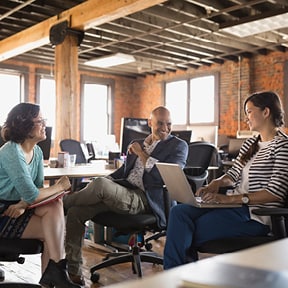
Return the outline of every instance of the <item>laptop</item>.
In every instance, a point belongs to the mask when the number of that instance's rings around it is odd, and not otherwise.
[[[184,172],[178,164],[157,162],[156,165],[165,184],[171,199],[181,203],[189,204],[196,207],[201,208],[222,208],[241,207],[243,204],[231,204],[209,203],[204,203],[200,197],[196,197],[193,192]]]

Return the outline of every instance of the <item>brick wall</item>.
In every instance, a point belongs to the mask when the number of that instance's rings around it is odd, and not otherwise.
[[[169,72],[155,76],[139,77],[137,79],[83,71],[80,71],[79,80],[81,75],[85,75],[93,77],[114,79],[115,83],[114,114],[114,132],[119,143],[120,123],[121,117],[149,117],[150,112],[154,107],[164,104],[162,87],[163,81],[168,81],[175,80],[197,76],[212,72],[220,72],[220,92],[219,134],[226,134],[230,136],[235,136],[238,129],[247,129],[244,119],[243,110],[243,102],[246,97],[253,92],[263,90],[273,90],[279,94],[283,102],[287,102],[283,95],[288,93],[284,88],[284,82],[288,81],[287,76],[284,80],[284,65],[288,58],[288,52],[272,52],[266,55],[258,55],[251,58],[242,58],[239,62],[227,61],[223,64],[214,64],[210,66],[203,66],[197,69],[192,68],[186,71]],[[50,71],[51,68],[44,65],[27,64],[10,60],[5,63],[29,67],[29,101],[35,101],[36,97],[36,91],[35,72],[37,68],[46,69]],[[79,116],[80,112],[80,108],[74,112]],[[237,104],[240,99],[240,106]],[[240,124],[238,121],[240,116]]]
[[[244,130],[248,128],[244,121],[243,104],[246,97],[254,92],[264,90],[272,90],[278,93],[282,100],[283,104],[288,102],[285,96],[288,92],[284,90],[284,81],[288,82],[287,74],[284,80],[284,65],[288,58],[288,52],[272,52],[266,55],[258,55],[251,58],[242,58],[239,62],[227,61],[222,65],[216,64],[209,66],[203,66],[197,69],[192,68],[186,71],[179,71],[175,73],[170,72],[165,74],[160,74],[156,76],[149,76],[145,78],[140,78],[135,81],[134,88],[134,94],[142,100],[138,108],[138,116],[143,117],[148,114],[151,109],[157,105],[163,104],[161,84],[164,81],[169,81],[202,75],[211,72],[220,72],[220,95],[219,104],[220,108],[219,119],[219,134],[226,134],[230,136],[235,136],[238,129]],[[240,116],[240,123],[238,120]]]

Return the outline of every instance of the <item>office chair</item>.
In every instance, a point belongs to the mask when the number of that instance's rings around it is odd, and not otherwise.
[[[86,151],[83,145],[79,141],[72,139],[65,139],[60,141],[60,145],[61,151],[65,151],[70,153],[68,154],[76,154],[76,164],[80,164],[87,163],[89,160],[89,155],[88,151]]]
[[[191,142],[188,147],[188,156],[186,161],[186,165],[183,170],[191,186],[193,191],[198,191],[196,190],[204,185],[207,181],[208,175],[209,175],[208,170],[208,166],[209,168],[211,161],[218,158],[218,153],[216,147],[212,144],[207,142],[201,141],[197,141],[195,142]]]
[[[87,164],[90,160],[92,158],[89,154],[88,150],[85,144],[79,142],[79,141],[72,139],[65,139],[60,141],[60,145],[61,151],[65,151],[70,153],[68,154],[76,154],[76,164]],[[77,179],[74,179],[73,183],[72,188],[73,191],[80,190],[88,184],[89,183],[81,178]]]
[[[105,212],[99,214],[92,219],[93,222],[107,227],[112,227],[116,229],[118,234],[131,234],[134,240],[128,252],[120,252],[108,253],[102,262],[94,266],[90,269],[91,275],[91,281],[94,283],[98,281],[100,277],[96,270],[118,264],[130,262],[132,263],[132,269],[133,273],[138,275],[139,279],[142,277],[141,262],[145,262],[163,265],[163,258],[152,251],[152,247],[151,240],[156,240],[165,235],[166,230],[162,227],[158,227],[157,223],[157,219],[153,213],[138,214],[134,215],[121,214],[113,212]],[[167,223],[171,206],[175,203],[170,201],[167,189],[163,186],[166,222]],[[155,233],[150,237],[144,240],[144,234],[149,231]],[[139,233],[142,237],[143,241],[140,246],[137,241]],[[144,251],[140,248],[144,246],[147,249]]]
[[[14,261],[20,264],[24,263],[25,259],[22,255],[26,255],[37,254],[41,253],[43,249],[43,242],[37,239],[10,239],[0,238],[0,261],[6,262],[10,262]],[[17,288],[23,287],[40,288],[41,286],[37,284],[28,283],[22,282],[24,283],[7,282],[0,282],[0,287],[2,286],[6,288]],[[4,272],[1,268],[2,272],[3,280],[4,281]]]
[[[263,208],[255,209],[251,212],[260,216],[270,216],[272,225],[272,231],[271,235],[263,236],[250,236],[240,237],[224,238],[215,240],[211,240],[202,244],[201,246],[197,248],[198,252],[202,253],[217,254],[222,254],[227,253],[234,252],[248,248],[271,242],[277,240],[288,237],[288,200],[287,198],[284,208]]]
[[[235,159],[238,155],[241,147],[243,143],[246,139],[242,138],[236,139],[238,138],[230,138],[229,140],[228,147],[227,156],[229,160]]]
[[[89,157],[89,161],[91,160],[95,160],[96,158],[96,154],[94,148],[93,143],[89,142],[86,142],[86,145]]]

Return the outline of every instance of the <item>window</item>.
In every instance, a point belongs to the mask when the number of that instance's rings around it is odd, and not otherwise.
[[[39,102],[44,119],[45,118],[47,118],[47,126],[51,126],[52,127],[52,134],[51,138],[55,140],[55,130],[53,127],[55,128],[56,116],[56,89],[55,85],[56,85],[54,78],[44,77],[44,76],[39,78]]]
[[[165,88],[165,104],[168,108],[170,110],[173,124],[177,126],[202,125],[218,125],[218,78],[216,74],[214,75],[210,75],[172,82],[166,83]]]
[[[113,86],[114,82],[109,80],[105,81],[91,78],[82,78],[82,89],[81,118],[82,126],[81,132],[83,141],[101,141],[108,135],[112,133],[111,128],[112,127],[111,123],[112,119],[111,115],[112,107],[112,93],[114,85]]]
[[[21,88],[22,78],[21,74],[11,74],[1,73],[0,71],[0,86],[2,91],[3,91],[2,95],[2,99],[0,107],[0,126],[2,126],[6,119],[9,112],[13,107],[21,102],[23,97],[22,96],[22,90]]]
[[[179,81],[167,83],[166,86],[166,93],[165,98],[166,102],[165,104],[169,109],[171,114],[172,122],[172,123],[181,125],[182,124],[187,124],[187,106],[188,102],[187,87],[188,84],[186,80],[182,80],[184,81]]]
[[[189,116],[190,124],[207,123],[215,123],[215,77],[210,75],[204,77],[194,78],[190,80],[190,107],[189,111],[190,115]]]

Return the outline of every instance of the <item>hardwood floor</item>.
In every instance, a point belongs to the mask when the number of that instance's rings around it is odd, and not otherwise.
[[[90,279],[90,267],[102,261],[107,252],[104,250],[97,248],[100,246],[96,245],[86,240],[83,249],[84,262],[83,271],[86,283],[86,287],[94,288],[101,287],[116,283],[130,279],[137,279],[137,275],[133,274],[130,263],[120,264],[99,270],[100,278],[98,283],[93,284]],[[11,282],[15,281],[37,283],[41,277],[40,268],[40,255],[28,255],[24,264],[23,265],[12,262],[2,262],[1,266],[5,271],[5,282]],[[163,270],[162,265],[155,265],[148,263],[142,263],[142,267],[143,277],[157,273]],[[165,237],[163,237],[156,241],[152,241],[153,246],[153,250],[161,255],[163,254],[163,249],[165,241]]]

